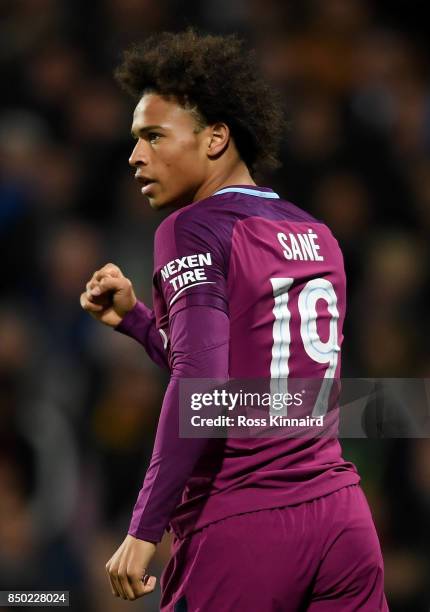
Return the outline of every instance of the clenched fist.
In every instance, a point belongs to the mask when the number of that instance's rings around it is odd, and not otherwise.
[[[80,295],[80,301],[82,308],[88,312],[97,320],[109,326],[116,327],[121,321],[125,314],[131,310],[135,305],[137,301],[131,281],[123,275],[119,267],[111,263],[109,263],[95,272],[90,280],[86,285],[86,290]]]
[[[134,600],[150,593],[154,591],[156,584],[156,577],[147,573],[147,569],[150,562],[156,551],[156,546],[154,543],[137,539],[129,534],[118,549],[111,558],[106,565],[106,570],[109,577],[112,593],[115,596],[123,599]]]

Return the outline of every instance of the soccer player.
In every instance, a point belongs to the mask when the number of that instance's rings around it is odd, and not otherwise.
[[[127,51],[116,77],[137,100],[131,130],[136,143],[129,161],[143,194],[154,209],[173,208],[157,230],[154,243],[153,310],[137,300],[131,283],[117,266],[110,263],[95,272],[81,296],[81,306],[100,321],[136,339],[159,366],[170,370],[171,376],[161,410],[152,457],[134,509],[127,537],[106,565],[113,594],[131,601],[154,590],[155,577],[148,574],[149,564],[166,528],[173,531],[172,556],[161,577],[161,608],[163,612],[380,611],[387,610],[383,587],[383,565],[379,541],[355,466],[343,459],[337,437],[228,437],[224,439],[186,438],[179,435],[179,388],[181,378],[246,379],[286,377],[316,379],[340,377],[340,350],[345,309],[345,279],[341,251],[329,228],[267,187],[255,185],[255,170],[274,161],[283,123],[278,98],[260,76],[254,58],[235,37],[202,36],[191,31],[158,35]]]

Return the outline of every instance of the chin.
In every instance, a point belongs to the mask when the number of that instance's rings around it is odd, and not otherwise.
[[[170,201],[166,201],[159,198],[148,198],[150,206],[152,209],[157,210],[173,205]]]

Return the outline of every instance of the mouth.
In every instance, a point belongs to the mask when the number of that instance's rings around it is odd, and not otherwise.
[[[141,189],[141,193],[144,195],[148,195],[156,181],[154,179],[145,177],[136,174],[135,179],[142,185]]]

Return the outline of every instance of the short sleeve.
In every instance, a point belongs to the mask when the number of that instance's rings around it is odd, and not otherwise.
[[[189,215],[183,215],[176,218],[172,234],[175,257],[163,265],[158,272],[158,282],[163,294],[170,318],[177,312],[188,306],[202,305],[217,308],[228,314],[227,279],[227,259],[225,249],[219,237],[216,233],[216,224],[211,225],[207,218],[201,220],[197,215],[194,219]]]

